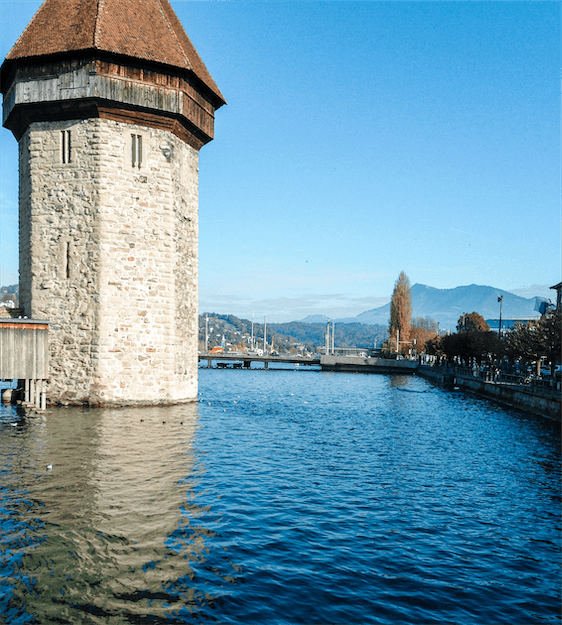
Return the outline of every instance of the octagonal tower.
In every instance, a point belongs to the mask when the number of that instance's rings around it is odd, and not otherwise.
[[[195,401],[197,394],[198,282],[198,150],[213,138],[214,112],[226,103],[167,0],[45,0],[1,66],[0,84],[3,95],[3,122],[19,141],[20,303],[28,317],[50,320],[50,379],[48,397],[50,403],[102,405],[156,404]]]

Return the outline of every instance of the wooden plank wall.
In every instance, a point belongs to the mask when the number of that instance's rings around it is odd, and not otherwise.
[[[48,351],[48,323],[29,320],[1,319],[0,324],[0,379],[12,379],[45,380],[49,378]]]

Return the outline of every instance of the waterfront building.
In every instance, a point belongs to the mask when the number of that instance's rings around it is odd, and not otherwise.
[[[215,110],[226,103],[167,0],[46,0],[6,57],[1,69],[0,82],[3,99],[3,123],[19,141],[20,304],[26,316],[50,321],[50,380],[47,399],[52,403],[101,405],[154,404],[193,401],[197,398],[198,266],[198,157],[200,148],[213,138]]]
[[[550,288],[556,291],[556,309],[559,313],[562,309],[562,282],[560,282],[555,285],[551,286]]]

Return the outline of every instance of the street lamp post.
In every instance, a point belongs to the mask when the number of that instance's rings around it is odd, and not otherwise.
[[[205,352],[208,352],[208,338],[209,340],[208,333],[208,314],[206,314],[205,319]]]
[[[499,338],[501,338],[501,334],[502,314],[502,309],[503,299],[503,295],[498,297],[498,301],[500,304],[499,326],[498,333]]]

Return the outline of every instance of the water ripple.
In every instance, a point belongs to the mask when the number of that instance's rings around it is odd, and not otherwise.
[[[333,374],[299,371],[213,371],[200,370],[200,401],[197,406],[112,410],[59,409],[43,417],[26,418],[9,407],[0,409],[0,614],[9,625],[24,623],[261,623],[285,625],[296,623],[402,623],[509,624],[560,623],[559,425],[458,393],[446,391],[415,377]]]

